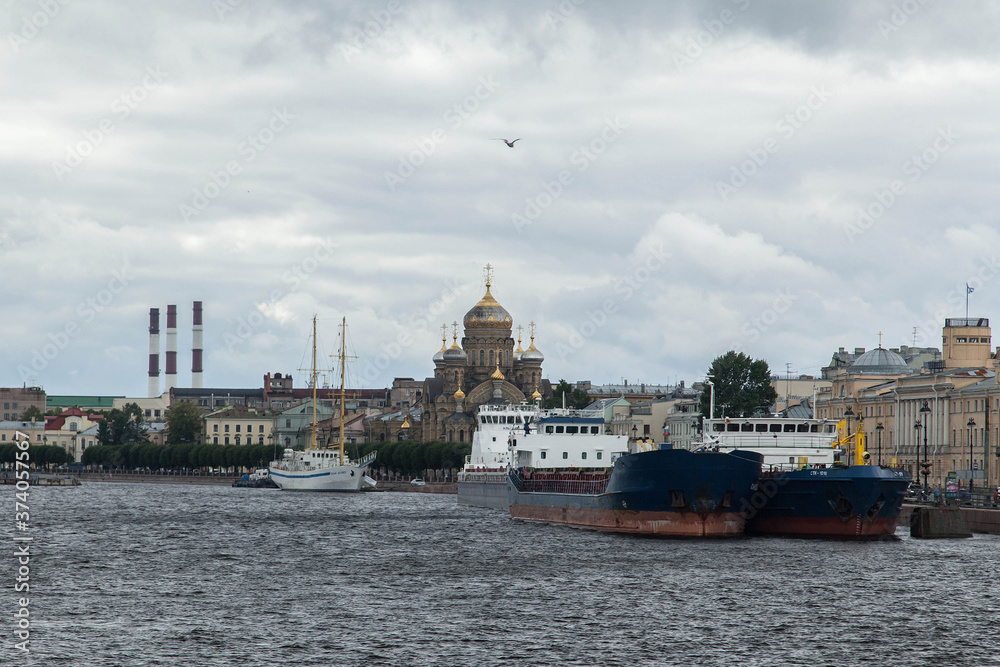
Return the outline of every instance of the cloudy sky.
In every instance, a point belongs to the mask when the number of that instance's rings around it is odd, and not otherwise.
[[[809,3],[732,0],[676,2],[331,2],[232,0],[123,3],[7,0],[0,1],[0,260],[2,264],[0,386],[41,385],[51,394],[147,395],[148,308],[178,304],[179,386],[190,384],[191,301],[202,300],[205,308],[205,387],[256,387],[265,372],[298,372],[314,313],[328,352],[336,345],[336,324],[346,315],[359,385],[384,387],[396,376],[427,377],[444,322],[459,321],[483,293],[483,265],[495,266],[493,294],[525,328],[533,320],[550,379],[667,383],[700,379],[714,357],[733,347],[769,362],[774,371],[816,374],[838,347],[908,344],[939,346],[943,317],[964,315],[967,282],[973,316],[998,317],[997,110],[1000,106],[999,3],[930,1]],[[494,138],[521,138],[512,149]]]

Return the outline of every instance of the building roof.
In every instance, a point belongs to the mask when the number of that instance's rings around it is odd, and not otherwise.
[[[907,374],[913,372],[903,357],[893,351],[878,347],[862,354],[853,361],[848,369],[848,373],[885,374]]]
[[[115,398],[125,398],[125,395],[117,396],[97,396],[75,395],[46,395],[46,408],[82,407],[105,409],[113,409],[113,404]]]

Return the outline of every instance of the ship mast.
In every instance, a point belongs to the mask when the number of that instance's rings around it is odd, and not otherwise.
[[[316,413],[316,403],[317,399],[316,380],[316,317],[314,314],[313,323],[312,367],[311,372],[312,396],[312,417],[311,444],[310,448],[314,450],[317,448],[316,439],[317,418]]]
[[[344,431],[345,403],[345,378],[346,356],[346,317],[342,318],[342,343],[340,356],[341,372],[340,403],[340,417],[339,438],[339,453],[341,466],[345,464],[344,459]]]

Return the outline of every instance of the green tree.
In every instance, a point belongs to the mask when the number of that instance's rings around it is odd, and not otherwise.
[[[202,412],[195,404],[180,402],[173,405],[167,410],[166,415],[167,442],[171,444],[188,443],[198,443],[202,422]]]
[[[746,354],[731,350],[713,361],[708,372],[708,379],[714,384],[715,404],[715,413],[713,417],[729,416],[738,417],[748,417],[761,410],[766,411],[771,407],[777,398],[777,393],[771,384],[770,371],[767,362],[763,360],[754,360]],[[710,390],[706,389],[701,396],[699,410],[702,416],[708,416],[710,403]]]
[[[553,388],[553,397],[543,400],[542,407],[547,408],[563,407],[563,396],[565,396],[565,403],[567,408],[580,409],[584,408],[591,404],[593,400],[587,392],[581,389],[574,387],[564,380],[560,380],[559,384]]]
[[[19,419],[28,422],[35,420],[40,421],[44,421],[44,414],[36,405],[31,405],[21,413]]]
[[[116,447],[127,444],[148,442],[148,437],[143,427],[144,418],[142,409],[136,403],[128,403],[121,409],[112,409],[99,424],[97,437],[102,446]]]

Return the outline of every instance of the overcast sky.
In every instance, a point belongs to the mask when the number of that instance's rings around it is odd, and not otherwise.
[[[178,304],[179,386],[190,386],[191,302],[205,302],[205,387],[259,387],[265,372],[300,372],[314,313],[328,352],[336,346],[336,324],[345,315],[355,355],[355,384],[381,388],[397,377],[431,375],[442,322],[459,321],[483,293],[483,265],[495,266],[493,294],[524,329],[533,320],[549,379],[662,383],[700,380],[714,357],[734,348],[768,361],[773,371],[817,374],[837,348],[905,344],[939,346],[943,317],[965,316],[965,283],[971,284],[970,316],[996,317],[1000,245],[997,221],[1000,80],[997,2],[767,2],[756,0],[669,2],[275,2],[236,0],[116,3],[4,0],[0,12],[0,260],[2,264],[0,386],[41,385],[51,394],[147,395],[148,309]],[[511,149],[495,138],[521,139]]]

